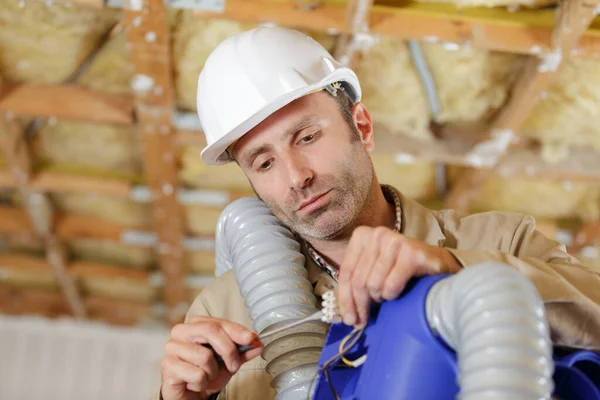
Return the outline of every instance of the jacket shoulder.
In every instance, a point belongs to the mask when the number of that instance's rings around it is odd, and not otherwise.
[[[252,330],[252,322],[249,317],[248,310],[241,295],[236,281],[234,272],[230,270],[217,277],[208,284],[195,299],[188,312],[187,319],[191,318],[198,315],[208,316],[238,323]]]
[[[486,250],[502,250],[507,251],[519,230],[525,225],[531,230],[535,230],[535,218],[521,213],[500,211],[489,211],[471,214],[462,216],[453,210],[446,209],[444,210],[432,211],[446,237],[446,246],[459,249],[464,248]]]

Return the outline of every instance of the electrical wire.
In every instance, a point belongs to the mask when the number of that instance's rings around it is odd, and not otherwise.
[[[326,381],[328,384],[333,395],[335,400],[340,400],[340,398],[329,376],[329,369],[325,369],[324,372],[325,377]]]
[[[343,363],[351,367],[355,368],[360,366],[366,362],[367,355],[365,354],[358,358],[357,360],[353,361],[348,360],[344,355],[346,351],[345,347],[347,342],[348,342],[354,333],[359,331],[355,329],[352,333],[344,338],[340,343],[339,349],[339,353],[342,354],[341,359]],[[362,329],[359,333],[359,338],[362,334]],[[351,348],[355,345],[354,344],[348,347]]]
[[[347,352],[357,344],[361,337],[365,329],[356,329],[356,328],[341,340],[340,351],[325,362],[321,368],[317,373],[322,372],[324,375],[325,379],[329,386],[335,400],[340,400],[339,394],[337,392],[331,381],[329,373],[331,368],[333,367],[343,359]],[[366,354],[354,362],[353,368],[363,364],[366,359]],[[316,379],[314,379],[309,390],[309,397],[312,392],[312,387]],[[363,359],[359,365],[355,364]],[[343,364],[351,365],[345,362]]]

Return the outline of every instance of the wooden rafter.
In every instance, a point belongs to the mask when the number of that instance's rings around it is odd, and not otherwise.
[[[131,95],[114,95],[91,90],[72,84],[42,84],[28,83],[22,84],[4,85],[0,99],[0,110],[24,117],[54,117],[60,119],[75,120],[89,122],[129,125],[133,124],[133,99]]]
[[[515,13],[500,7],[459,7],[449,3],[388,0],[380,0],[371,8],[369,22],[369,32],[373,34],[396,36],[404,39],[448,42],[471,45],[478,48],[521,54],[535,54],[551,51],[554,20],[553,9],[522,9]],[[341,33],[352,34],[354,30],[347,23],[346,2],[337,0],[324,0],[316,8],[308,10],[298,6],[295,0],[226,0],[224,12],[196,11],[197,16],[251,22],[269,22],[281,25],[317,31],[332,31]],[[584,32],[571,56],[600,58],[600,27],[596,24]],[[76,0],[69,2],[79,7],[99,8],[105,3],[100,0]],[[123,0],[119,3],[128,4],[129,0]]]
[[[188,303],[185,293],[185,270],[183,260],[183,234],[184,230],[183,211],[178,201],[178,183],[177,166],[175,161],[174,132],[172,125],[172,119],[175,108],[169,25],[164,2],[160,0],[129,1],[130,6],[124,13],[127,26],[128,41],[131,46],[131,59],[134,66],[133,88],[135,92],[135,108],[143,149],[144,165],[148,184],[152,194],[152,199],[154,222],[159,242],[158,247],[159,266],[165,277],[164,296],[169,311],[168,320],[175,324],[183,319],[188,308]]]
[[[87,239],[106,240],[138,247],[153,247],[155,238],[152,231],[145,228],[126,226],[93,216],[73,213],[58,213],[54,219],[54,231],[57,238],[63,241],[69,241],[77,239]],[[7,206],[0,206],[0,235],[22,236],[26,238],[35,237],[36,231],[26,212],[19,208]],[[185,250],[190,251],[210,251],[213,243],[213,235],[208,233],[186,236],[185,240],[198,243],[189,245]]]
[[[68,274],[66,265],[67,261],[65,249],[52,230],[53,226],[53,210],[47,195],[32,190],[29,184],[31,173],[31,159],[26,142],[23,137],[23,130],[19,122],[4,113],[0,115],[0,146],[9,165],[12,173],[18,183],[18,187],[26,205],[28,219],[37,232],[42,236],[45,244],[46,256],[62,289],[66,301],[74,315],[79,318],[86,318],[86,310],[78,291],[75,283]]]
[[[120,278],[135,282],[139,284],[151,286],[150,272],[141,270],[136,270],[129,268],[110,264],[82,261],[74,261],[69,264],[68,273],[75,279],[98,279],[107,278],[109,279]],[[28,255],[14,254],[0,254],[0,264],[4,269],[9,268],[13,268],[19,271],[29,272],[33,274],[42,274],[53,269],[48,262],[38,257]]]
[[[371,9],[369,23],[369,32],[373,34],[388,35],[413,40],[432,40],[462,44],[468,44],[478,48],[522,54],[534,54],[551,50],[554,19],[553,10],[529,10],[523,9],[516,13],[500,8],[460,8],[452,4],[434,3],[423,3],[415,1],[402,1],[378,1]],[[341,33],[351,34],[353,30],[346,24],[346,2],[334,1],[326,1],[315,9],[307,11],[297,6],[294,1],[258,0],[227,0],[224,12],[197,11],[197,16],[254,22],[270,22],[282,25],[318,31],[332,30]],[[600,31],[595,27],[585,33],[574,54],[575,56],[600,57]]]
[[[593,184],[600,184],[600,166],[597,161],[600,156],[595,150],[588,148],[572,148],[570,157],[563,161],[551,164],[545,163],[534,149],[521,148],[512,150],[504,157],[499,171],[503,176],[537,178],[546,180],[579,182]],[[461,135],[450,133],[445,140],[425,141],[388,132],[381,127],[377,126],[375,153],[396,156],[400,159],[422,160],[466,167],[477,166],[468,161],[467,157],[474,143],[464,139]],[[126,198],[132,198],[132,191],[137,187],[130,182],[117,179],[85,176],[67,173],[47,171],[39,171],[30,178],[30,187],[39,192],[60,192],[89,193]],[[200,131],[178,131],[175,137],[175,143],[179,146],[205,146],[205,141]],[[0,170],[0,187],[18,188],[18,180],[7,170]],[[232,191],[219,191],[209,190],[211,194],[220,193],[227,204],[243,195]],[[209,196],[206,205],[220,206],[225,205],[213,203]],[[195,189],[195,193],[202,194],[205,190]]]
[[[32,289],[22,289],[12,288],[0,285],[0,312],[17,315],[29,314],[42,315],[49,317],[69,316],[73,314],[64,298],[58,293],[48,291]],[[90,319],[105,321],[112,324],[128,326],[136,324],[143,318],[152,315],[152,310],[150,305],[137,302],[95,297],[89,296],[84,299],[84,304]]]
[[[146,203],[147,185],[135,185],[129,182],[118,179],[97,177],[91,177],[69,173],[64,173],[48,171],[42,171],[34,174],[30,181],[30,187],[39,192],[48,193],[52,192],[65,193],[78,193],[90,195],[101,195],[129,199],[135,202]],[[210,206],[215,207],[223,207],[238,198],[249,195],[247,191],[208,189],[183,189],[178,193],[184,198],[178,200],[181,204]],[[18,188],[18,182],[10,172],[0,170],[0,188]]]
[[[539,57],[532,57],[526,61],[521,73],[514,85],[506,103],[496,116],[490,127],[490,135],[485,140],[493,141],[499,139],[493,135],[503,134],[516,135],[542,94],[557,77],[563,59],[571,54],[571,50],[576,46],[583,33],[587,30],[596,13],[598,1],[588,2],[584,0],[563,0],[557,9],[556,26],[552,35],[552,50]],[[446,206],[456,210],[461,213],[467,213],[472,200],[477,196],[481,187],[490,175],[495,172],[503,163],[507,151],[519,145],[519,141],[513,141],[498,148],[497,161],[494,168],[469,170],[461,177],[447,197]]]
[[[124,282],[137,288],[142,288],[143,297],[126,295],[130,298],[109,297],[114,293],[107,294],[95,287],[91,286],[83,299],[89,318],[106,320],[112,323],[128,325],[139,322],[140,318],[151,315],[152,296],[154,284],[148,271],[133,270],[119,266],[89,262],[76,261],[69,264],[68,272],[71,279],[76,280],[83,286],[96,284],[103,281],[104,286],[110,291],[110,281],[115,280],[121,284]],[[0,312],[17,313],[32,313],[50,316],[73,315],[72,310],[67,306],[67,302],[54,290],[54,282],[48,278],[52,276],[52,267],[48,262],[38,257],[25,255],[0,254],[0,269],[3,277],[0,281]],[[24,288],[24,282],[37,282],[36,289]],[[35,300],[46,300],[36,304]]]
[[[125,233],[132,229],[100,218],[79,214],[62,214],[57,214],[54,219],[54,230],[57,237],[64,241],[76,239],[83,239],[87,238],[111,240],[117,242],[121,241]],[[34,233],[35,229],[24,210],[14,207],[4,206],[0,208],[0,220],[4,221],[0,226],[0,233],[14,234],[21,233]]]

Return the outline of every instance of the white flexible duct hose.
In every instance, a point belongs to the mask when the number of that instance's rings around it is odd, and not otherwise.
[[[253,329],[260,334],[291,321],[306,317],[318,311],[316,298],[312,291],[312,285],[308,279],[304,256],[300,250],[300,245],[291,232],[279,219],[275,217],[263,202],[254,198],[242,198],[231,203],[224,209],[217,223],[216,238],[216,274],[220,275],[229,269],[233,269],[237,283],[253,324]],[[266,370],[272,377],[271,385],[277,392],[276,400],[307,399],[318,369],[318,362],[328,330],[328,324],[316,320],[267,339],[262,356],[267,362]]]
[[[458,398],[462,400],[526,400],[549,399],[554,388],[553,373],[552,344],[543,304],[536,289],[526,276],[508,266],[498,263],[487,263],[463,269],[457,274],[436,283],[429,292],[426,305],[427,318],[432,329],[456,351],[458,360],[460,394]]]

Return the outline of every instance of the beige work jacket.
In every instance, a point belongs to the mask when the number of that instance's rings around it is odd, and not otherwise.
[[[402,207],[401,231],[404,235],[422,240],[430,244],[448,248],[465,268],[486,261],[499,261],[519,270],[530,278],[537,288],[545,304],[554,342],[565,346],[592,348],[600,351],[600,274],[587,269],[577,260],[567,253],[564,245],[548,238],[536,230],[534,218],[520,214],[504,212],[489,212],[461,217],[451,210],[431,211],[398,193]],[[252,324],[235,280],[233,272],[229,271],[217,278],[204,289],[191,306],[187,318],[199,315],[211,316],[237,322],[252,330]],[[242,366],[219,396],[219,400],[269,400],[275,398],[275,392],[270,386],[270,377],[264,370],[265,362],[260,356]],[[307,256],[306,265],[317,296],[336,286],[336,282]]]

